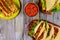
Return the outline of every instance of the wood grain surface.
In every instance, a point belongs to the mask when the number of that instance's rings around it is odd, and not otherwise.
[[[57,12],[51,15],[44,14],[40,12],[39,13],[36,17],[32,18],[30,18],[25,15],[24,16],[24,28],[25,26],[24,30],[25,28],[24,35],[24,40],[31,40],[33,39],[29,37],[26,32],[28,30],[26,30],[29,23],[31,21],[35,19],[42,19],[47,20],[51,22],[60,26],[60,11],[58,12]],[[37,5],[38,1],[39,0],[24,0],[23,4],[24,2],[24,7],[26,3],[31,2],[36,3]]]
[[[24,40],[22,39],[23,29],[23,0],[19,0],[21,1],[21,7],[22,5],[21,11],[17,17],[11,20],[6,20],[8,21],[0,19],[0,40]]]
[[[0,40],[32,40],[26,33],[27,26],[29,23],[31,21],[35,19],[42,19],[47,20],[54,23],[58,25],[60,25],[60,12],[57,12],[52,15],[47,15],[40,12],[38,12],[38,14],[34,17],[29,17],[25,14],[24,10],[24,6],[29,2],[33,2],[37,4],[38,2],[38,0],[20,0],[21,2],[22,7],[21,10],[20,14],[15,18],[11,20],[8,20],[8,21],[0,19]],[[17,36],[18,36],[18,37],[17,38]]]

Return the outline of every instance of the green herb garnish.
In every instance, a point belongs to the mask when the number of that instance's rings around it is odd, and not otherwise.
[[[34,24],[31,30],[30,32],[29,30],[29,35],[32,36],[34,35],[34,30],[36,27],[40,22],[39,20],[38,22]]]
[[[33,36],[34,32],[34,30],[31,30],[29,33],[30,36]]]
[[[52,9],[53,12],[56,12],[57,10],[56,6],[55,8]]]
[[[45,21],[45,28],[47,31],[47,21]]]
[[[54,12],[56,12],[60,10],[60,4],[57,3],[53,9],[51,10]]]

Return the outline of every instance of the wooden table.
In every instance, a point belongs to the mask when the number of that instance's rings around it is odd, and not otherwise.
[[[58,25],[60,25],[60,12],[56,12],[55,14],[51,15],[47,15],[39,12],[35,17],[29,17],[23,12],[25,4],[29,2],[32,2],[37,3],[38,0],[20,0],[22,5],[22,8],[20,13],[15,19],[9,20],[8,21],[0,19],[0,31],[1,29],[0,34],[0,40],[31,40],[31,38],[27,36],[26,31],[25,31],[27,26],[29,23],[31,21],[35,19],[42,19],[47,20],[54,23]],[[23,13],[24,13],[24,14],[23,15]],[[23,30],[24,30],[24,31],[23,32]],[[19,37],[16,37],[17,36]]]
[[[47,20],[60,26],[60,12],[57,12],[51,15],[44,14],[40,12],[34,17],[29,17],[24,14],[24,28],[25,26],[24,30],[25,28],[24,35],[24,40],[32,40],[26,33],[27,26],[29,23],[31,21],[35,19],[42,19]],[[24,0],[23,4],[24,2],[24,7],[25,5],[25,4],[29,2],[33,2],[37,4],[38,2],[38,0]]]

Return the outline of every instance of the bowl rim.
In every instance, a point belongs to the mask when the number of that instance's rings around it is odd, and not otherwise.
[[[31,2],[29,2],[25,4],[24,8],[24,12],[26,15],[30,17],[34,17],[35,16],[39,13],[39,9],[38,4]],[[37,6],[38,10],[36,14],[33,16],[31,16],[27,15],[27,13],[25,11],[26,6],[29,4],[31,3]]]

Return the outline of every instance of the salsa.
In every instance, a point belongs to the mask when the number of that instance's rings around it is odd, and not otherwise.
[[[38,11],[38,6],[33,3],[28,3],[25,8],[25,11],[28,16],[32,17],[36,15],[37,15]]]

